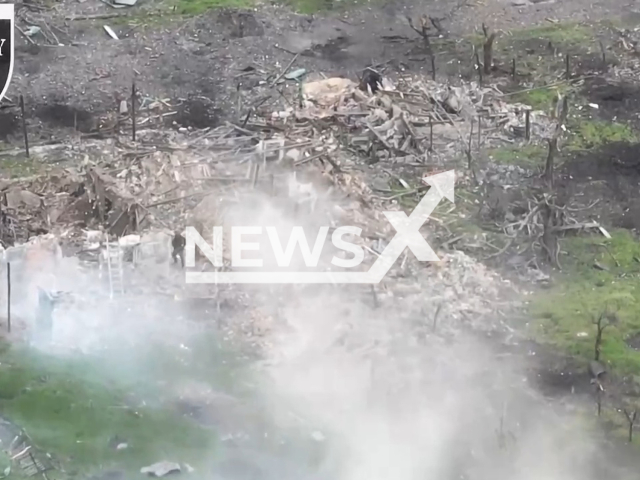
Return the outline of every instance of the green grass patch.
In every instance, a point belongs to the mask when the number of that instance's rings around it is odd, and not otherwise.
[[[516,68],[518,77],[527,81],[532,86],[536,86],[557,81],[559,73],[564,71],[564,54],[570,54],[574,57],[583,57],[599,47],[597,42],[599,25],[583,25],[575,23],[560,23],[553,25],[544,25],[498,32],[494,46],[494,54],[495,62],[503,74],[511,71],[511,61],[514,57],[517,61]],[[540,89],[523,94],[518,100],[531,105],[535,108],[546,109],[551,103],[554,94],[553,90]],[[485,41],[484,35],[477,33],[468,37],[469,41],[481,52]]]
[[[250,361],[256,359],[254,351],[254,358],[250,352],[242,352],[239,346],[233,351],[218,344],[214,334],[202,333],[196,340],[192,340],[189,345],[189,355],[181,357],[184,361],[178,361],[179,354],[184,352],[178,346],[172,347],[157,345],[151,345],[145,350],[139,350],[135,352],[136,358],[145,357],[145,362],[138,361],[141,371],[135,372],[134,379],[146,374],[172,383],[187,378],[196,381],[205,383],[217,391],[221,391],[241,397],[250,397],[254,392],[250,386],[254,383],[253,373],[249,367]]]
[[[519,93],[512,95],[513,101],[523,103],[530,106],[535,110],[540,110],[546,113],[550,113],[554,108],[559,95],[563,96],[567,93],[568,89],[567,85],[558,85],[551,87],[542,87]]]
[[[567,353],[587,359],[593,359],[595,328],[592,320],[606,308],[617,311],[618,323],[605,329],[602,347],[602,359],[617,373],[625,375],[640,373],[640,353],[627,345],[626,338],[640,332],[640,243],[628,231],[612,231],[612,239],[608,240],[601,236],[565,238],[562,242],[562,249],[569,254],[562,257],[563,271],[558,277],[556,285],[546,291],[537,293],[530,304],[530,312],[535,320],[532,324],[532,333],[540,340],[555,345]]]
[[[530,168],[543,165],[546,159],[546,149],[539,145],[530,144],[528,145],[511,145],[499,148],[489,150],[488,153],[490,159],[497,163],[509,165],[515,165]]]
[[[339,10],[344,10],[343,4],[339,3],[337,5],[331,0],[284,0],[282,3],[289,6],[296,11],[305,14],[309,14]]]
[[[283,0],[279,2],[288,5],[294,10],[300,13],[309,14],[324,12],[343,12],[351,9],[383,4],[383,0]]]
[[[47,357],[25,348],[2,344],[0,354],[0,408],[4,417],[25,430],[38,448],[50,453],[64,465],[81,472],[89,472],[96,469],[115,468],[131,473],[138,472],[141,467],[167,457],[173,460],[197,465],[212,448],[214,439],[212,433],[199,427],[187,419],[165,409],[132,403],[130,394],[114,381],[99,381],[105,377],[97,373],[97,368],[86,361],[70,361]],[[130,447],[117,451],[110,442],[116,436]]]
[[[499,50],[514,49],[532,41],[539,41],[543,44],[550,42],[556,47],[569,46],[581,46],[587,43],[593,42],[595,34],[595,28],[588,26],[570,22],[566,23],[560,23],[553,25],[545,25],[522,28],[517,28],[505,31],[499,31],[496,40],[496,46]],[[480,32],[467,36],[468,40],[477,46],[481,47],[485,40],[484,33]]]
[[[533,40],[538,39],[546,41],[551,41],[555,46],[566,45],[579,45],[594,41],[594,33],[593,29],[587,26],[575,23],[560,23],[555,25],[546,25],[527,28],[517,29],[510,30],[508,36],[515,41],[520,40]]]
[[[578,122],[569,122],[569,129],[571,133],[567,147],[571,150],[583,150],[600,147],[608,143],[621,142],[627,142],[631,143],[639,141],[639,137],[636,131],[626,125],[619,123],[596,120],[578,120]]]
[[[134,28],[144,31],[148,29],[163,27],[169,28],[178,25],[186,16],[179,13],[176,5],[175,11],[173,8],[167,9],[160,14],[147,14],[143,11],[133,13],[129,15],[121,17],[115,17],[111,19],[105,20],[104,24],[114,27],[121,27],[121,30],[116,30],[116,34],[120,35],[125,34]]]
[[[252,0],[178,0],[175,5],[177,13],[184,15],[198,15],[204,13],[209,10],[225,7],[234,8],[249,8],[255,6],[255,2]]]
[[[320,12],[337,11],[342,11],[366,5],[379,0],[279,0],[274,3],[286,5],[297,12],[305,14],[311,14]],[[257,0],[176,0],[171,4],[175,7],[175,13],[183,15],[198,15],[217,8],[251,8],[257,6],[260,2]]]
[[[7,178],[11,179],[25,177],[41,173],[45,170],[45,166],[35,158],[28,158],[22,155],[16,156],[2,156],[0,150],[0,176],[3,178]]]
[[[558,88],[555,88],[540,88],[520,93],[513,95],[513,101],[521,103],[531,106],[535,110],[540,110],[546,112],[550,111],[555,103],[559,93]]]

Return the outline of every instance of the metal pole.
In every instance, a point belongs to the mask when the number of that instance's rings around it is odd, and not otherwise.
[[[30,157],[28,137],[26,122],[25,110],[24,99],[21,94],[19,98],[22,121],[22,125],[26,157],[28,158]]]

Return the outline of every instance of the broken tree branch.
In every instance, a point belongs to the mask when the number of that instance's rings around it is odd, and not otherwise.
[[[603,340],[603,334],[607,327],[614,325],[618,322],[617,310],[609,311],[609,305],[605,305],[604,309],[600,312],[598,316],[593,318],[592,322],[597,328],[594,347],[594,360],[598,362],[600,361],[602,338]]]
[[[407,15],[406,18],[411,29],[413,30],[421,36],[423,40],[428,54],[433,58],[433,52],[428,30],[428,24],[425,18],[421,18],[421,28],[419,29],[415,27],[412,20],[410,16]]]
[[[272,83],[270,87],[274,87],[286,74],[293,64],[297,59],[299,57],[299,53],[297,53],[291,60],[288,64],[280,73]]]

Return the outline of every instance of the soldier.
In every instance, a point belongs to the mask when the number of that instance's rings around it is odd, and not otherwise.
[[[363,72],[359,86],[360,89],[366,92],[369,91],[372,93],[376,93],[380,88],[382,84],[382,76],[376,71],[368,66]]]
[[[172,246],[173,250],[172,253],[172,257],[175,265],[177,261],[178,256],[181,261],[181,266],[183,269],[185,265],[184,252],[186,242],[185,238],[177,231],[175,231],[174,236],[172,240]]]

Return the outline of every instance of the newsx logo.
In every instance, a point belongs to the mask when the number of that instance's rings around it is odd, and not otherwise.
[[[452,170],[423,178],[431,187],[408,217],[403,211],[388,211],[382,212],[397,232],[381,253],[368,271],[223,271],[206,272],[186,271],[186,283],[238,283],[255,284],[294,283],[371,284],[379,283],[406,248],[410,249],[419,261],[440,261],[419,230],[443,197],[454,203],[455,172]],[[277,263],[280,268],[290,267],[296,248],[299,244],[306,267],[317,267],[329,232],[329,227],[321,227],[312,248],[306,238],[302,227],[293,227],[289,241],[284,248],[275,227],[265,227]],[[187,227],[185,234],[185,263],[187,268],[195,267],[195,253],[196,245],[214,267],[223,267],[223,226],[214,226],[212,230],[213,245],[208,244],[194,227]],[[263,268],[263,260],[242,258],[243,251],[260,251],[260,244],[245,242],[244,235],[259,235],[263,233],[263,226],[236,226],[231,228],[231,267]],[[355,268],[364,261],[364,249],[360,246],[345,240],[346,235],[361,235],[361,228],[352,226],[343,226],[332,231],[331,240],[335,248],[354,255],[348,259],[333,256],[331,265],[344,268]]]
[[[243,258],[242,253],[248,251],[260,251],[260,244],[255,242],[250,243],[246,241],[244,237],[250,235],[261,235],[265,230],[278,267],[285,268],[291,266],[297,245],[307,267],[317,267],[329,232],[329,227],[324,226],[320,228],[312,249],[307,239],[303,227],[299,226],[293,226],[286,248],[283,246],[276,227],[270,226],[265,227],[255,226],[233,226],[231,230],[231,266],[238,268],[261,268],[265,265],[262,258],[251,259]],[[223,267],[223,227],[216,225],[213,229],[213,244],[209,245],[194,227],[186,227],[186,267],[195,267],[195,246],[199,247],[204,256],[216,267]],[[352,235],[359,236],[362,231],[359,227],[346,226],[337,228],[332,232],[331,239],[333,245],[338,249],[353,255],[351,259],[347,260],[335,255],[330,262],[335,266],[345,268],[352,268],[358,266],[364,259],[364,249],[360,246],[345,240],[345,235]]]

